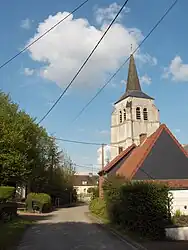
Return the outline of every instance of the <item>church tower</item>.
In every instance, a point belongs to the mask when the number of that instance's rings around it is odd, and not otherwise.
[[[140,142],[140,136],[144,134],[148,136],[152,134],[158,128],[160,124],[159,117],[159,111],[154,104],[154,99],[143,92],[141,88],[137,72],[133,55],[131,55],[130,58],[127,81],[126,90],[119,100],[115,102],[113,111],[111,117],[111,160],[115,157],[125,149],[134,143],[139,146]]]

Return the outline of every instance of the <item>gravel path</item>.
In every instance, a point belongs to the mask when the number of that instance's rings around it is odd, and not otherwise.
[[[97,225],[92,222],[85,214],[87,211],[87,206],[77,206],[79,207],[64,208],[54,212],[50,216],[45,218],[39,221],[34,225],[26,231],[22,241],[16,250],[83,250],[100,250],[104,249],[109,250],[136,250],[136,248],[127,243],[122,241],[112,234],[106,231]]]

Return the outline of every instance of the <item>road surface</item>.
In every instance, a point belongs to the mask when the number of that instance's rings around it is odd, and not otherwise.
[[[41,220],[27,230],[19,246],[18,245],[18,250],[100,250],[104,249],[109,250],[135,250],[137,249],[124,241],[122,241],[112,234],[101,227],[97,225],[90,220],[85,213],[88,209],[87,206],[77,206],[79,207],[65,208],[61,209],[52,213],[52,215]]]

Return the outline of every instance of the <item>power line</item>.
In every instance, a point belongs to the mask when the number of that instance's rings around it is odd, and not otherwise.
[[[115,147],[119,148],[119,146],[117,146],[105,143],[88,142],[84,141],[74,140],[64,139],[62,138],[52,137],[53,139],[65,142],[79,144],[91,145],[96,146],[102,146],[102,145],[106,146]]]
[[[102,36],[97,43],[90,53],[89,55],[79,69],[75,75],[59,97],[52,106],[47,112],[40,120],[38,123],[39,124],[45,119],[57,104],[67,91],[77,77],[85,66],[97,48],[107,33],[110,29],[114,22],[115,22],[119,15],[122,11],[129,0],[126,0],[125,2],[120,9],[105,31]]]
[[[104,143],[102,143],[89,142],[83,141],[71,140],[58,138],[55,137],[56,140],[67,142],[72,143],[79,144],[92,145],[96,146],[100,146]]]
[[[100,169],[96,167],[92,166],[81,165],[79,164],[73,163],[73,165],[81,168],[85,168],[99,171]]]
[[[63,18],[53,26],[49,29],[36,39],[25,47],[19,52],[12,57],[10,58],[2,64],[0,65],[0,69],[7,65],[8,64],[24,52],[34,44],[37,42],[47,34],[60,24],[65,20],[71,15],[81,8],[82,6],[86,4],[89,0],[86,0],[78,6],[70,13]]]
[[[112,80],[120,71],[129,60],[130,59],[130,55],[125,61],[117,70],[109,79],[102,87],[94,96],[82,109],[78,114],[73,120],[72,123],[75,122],[86,109],[93,101],[102,91]],[[158,26],[160,24],[170,11],[171,11],[178,1],[179,0],[175,0],[173,3],[167,10],[154,26],[147,35],[142,41],[136,48],[133,52],[132,54],[136,54],[135,53],[143,44],[149,37]]]

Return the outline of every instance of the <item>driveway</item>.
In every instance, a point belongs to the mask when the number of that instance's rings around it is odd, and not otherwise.
[[[77,206],[79,207],[65,208],[61,209],[52,213],[52,215],[41,220],[27,230],[17,250],[83,250],[100,250],[104,249],[109,250],[135,250],[137,249],[124,241],[122,241],[112,234],[103,229],[91,221],[85,214],[88,210],[87,206]]]

